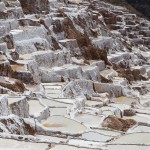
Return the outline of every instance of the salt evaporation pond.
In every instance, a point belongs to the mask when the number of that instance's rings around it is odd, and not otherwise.
[[[62,116],[52,116],[50,117],[46,120],[42,121],[42,125],[47,128],[51,130],[60,131],[66,133],[74,134],[78,133],[76,134],[83,132],[85,132],[86,128],[86,127],[78,122],[75,121]]]
[[[131,133],[133,134],[128,134],[121,137],[111,142],[111,144],[128,144],[126,145],[135,144],[135,145],[142,144],[140,145],[145,144],[150,145],[150,133]]]
[[[108,141],[112,139],[112,137],[100,134],[100,133],[93,131],[89,131],[91,132],[87,132],[82,134],[82,138],[86,140],[91,141],[104,142]]]

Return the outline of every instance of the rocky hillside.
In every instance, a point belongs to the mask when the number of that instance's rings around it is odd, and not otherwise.
[[[150,1],[146,0],[103,0],[109,2],[115,5],[119,5],[124,6],[132,12],[133,12],[142,17],[144,17],[150,20]]]
[[[146,0],[135,0],[137,1],[133,0],[128,0],[126,1],[130,4],[136,9],[148,18],[150,19],[150,1]]]
[[[130,12],[127,8],[104,1],[96,0],[5,0],[1,0],[0,5],[0,149],[9,149],[56,150],[124,150],[128,149],[135,150],[141,149],[146,150],[150,147],[150,80],[150,21],[139,17],[135,14]]]

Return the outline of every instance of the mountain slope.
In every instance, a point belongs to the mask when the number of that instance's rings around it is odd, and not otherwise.
[[[150,19],[150,1],[146,0],[106,0],[106,1],[115,5],[117,5],[124,6],[128,9],[133,13],[135,13],[141,17],[147,17],[145,18]]]
[[[127,2],[133,6],[133,7],[144,15],[148,18],[150,19],[150,1],[148,0],[135,0],[137,1],[133,0],[127,0]]]

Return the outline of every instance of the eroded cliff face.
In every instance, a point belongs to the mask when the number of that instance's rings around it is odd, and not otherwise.
[[[3,0],[0,3],[0,108],[0,137],[5,138],[27,141],[31,149],[38,149],[42,150],[49,149],[79,149],[84,150],[91,149],[101,149],[116,150],[130,147],[133,150],[140,145],[143,150],[147,150],[150,145],[149,140],[149,129],[150,124],[149,120],[150,116],[150,51],[150,22],[131,13],[126,8],[119,6],[115,6],[104,1],[94,0],[70,0],[66,1],[60,0],[19,0],[13,0],[9,1]],[[30,143],[31,141],[41,143],[42,148]],[[16,141],[20,149],[23,142]],[[142,137],[140,142],[134,139],[138,137]],[[7,142],[14,142],[12,139]],[[1,138],[0,143],[4,143]]]

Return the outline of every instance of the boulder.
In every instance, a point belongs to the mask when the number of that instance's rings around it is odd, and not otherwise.
[[[116,116],[108,116],[107,119],[106,117],[102,123],[102,127],[105,127],[110,128],[114,130],[124,131],[125,132],[130,128],[136,124],[136,121],[132,119],[126,119],[126,120],[119,118],[114,117]]]

